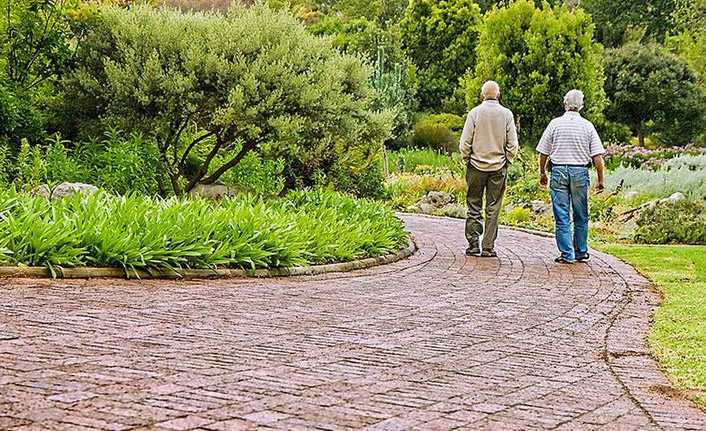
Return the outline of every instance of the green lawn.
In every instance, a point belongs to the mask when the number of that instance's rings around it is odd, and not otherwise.
[[[658,285],[664,296],[663,302],[655,317],[654,325],[649,339],[653,350],[663,366],[678,386],[694,392],[693,400],[702,408],[706,409],[706,246],[637,246],[596,244],[597,248],[625,260]]]

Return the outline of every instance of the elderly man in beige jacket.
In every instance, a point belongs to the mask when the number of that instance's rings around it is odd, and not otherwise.
[[[473,256],[496,257],[495,244],[498,232],[499,217],[506,186],[507,166],[518,153],[518,142],[513,113],[499,103],[500,90],[497,82],[489,81],[482,86],[481,94],[483,101],[480,105],[472,109],[468,115],[460,142],[460,151],[464,161],[467,165],[467,204],[468,208],[465,234],[469,244],[466,255]],[[485,232],[483,228],[482,210],[484,193],[486,198],[485,209]],[[479,243],[482,234],[482,251]]]

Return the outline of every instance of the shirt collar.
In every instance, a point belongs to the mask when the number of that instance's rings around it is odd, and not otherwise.
[[[499,104],[499,102],[498,100],[488,99],[483,101],[483,104]]]
[[[581,117],[580,112],[574,111],[566,111],[564,115],[565,116],[577,117],[575,116]]]

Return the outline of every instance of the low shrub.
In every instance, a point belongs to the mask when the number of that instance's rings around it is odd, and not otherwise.
[[[406,244],[407,238],[402,223],[388,207],[377,202],[355,199],[346,195],[322,190],[292,192],[285,199],[269,200],[249,195],[219,202],[197,199],[172,198],[168,199],[152,198],[135,194],[119,197],[99,193],[50,202],[41,197],[35,197],[8,189],[0,192],[0,258],[4,263],[53,267],[86,265],[95,266],[120,267],[128,270],[142,268],[211,268],[218,265],[240,268],[273,268],[357,259],[396,251]]]
[[[465,176],[465,167],[463,162],[459,153],[455,153],[450,157],[432,149],[404,149],[398,152],[392,152],[388,153],[388,163],[390,173],[441,174],[445,174],[452,173],[459,176]]]
[[[411,145],[416,148],[430,148],[448,154],[458,151],[459,141],[465,122],[464,118],[453,114],[439,114],[437,115],[423,115],[414,125],[411,141]]]
[[[503,221],[504,223],[513,226],[520,226],[528,224],[531,220],[531,212],[529,209],[521,207],[516,207],[504,214]]]
[[[699,245],[706,244],[706,205],[700,201],[681,200],[664,202],[644,210],[640,215],[637,221],[637,228],[634,238],[635,242],[645,244],[690,244]]]

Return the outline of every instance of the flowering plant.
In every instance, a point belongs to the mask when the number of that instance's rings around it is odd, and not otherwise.
[[[613,169],[620,166],[630,167],[655,171],[660,169],[666,161],[679,156],[690,155],[695,156],[702,155],[706,155],[706,147],[698,146],[695,144],[689,144],[682,147],[670,147],[651,149],[629,145],[614,145],[607,148],[604,157],[608,168]]]

